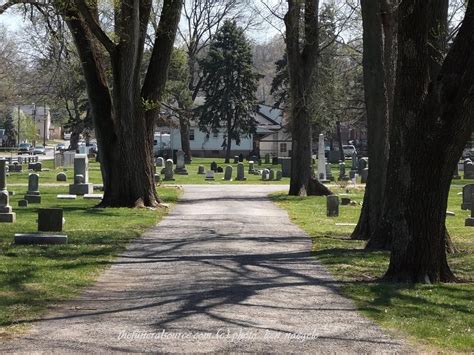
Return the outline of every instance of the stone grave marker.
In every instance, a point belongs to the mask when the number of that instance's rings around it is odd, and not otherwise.
[[[232,180],[233,167],[231,165],[227,165],[225,169],[224,176],[223,180],[230,181]]]
[[[325,146],[324,135],[325,134],[321,134],[319,135],[318,154],[318,172],[317,176],[320,181],[327,181],[326,172]]]
[[[237,175],[236,180],[238,181],[242,181],[246,180],[244,169],[244,164],[241,162],[239,162],[237,166]]]
[[[164,181],[174,181],[173,164],[173,160],[171,159],[167,159],[165,163],[164,174],[165,176]]]
[[[185,153],[182,151],[178,151],[176,154],[176,164],[175,173],[178,175],[188,175],[187,168],[186,170],[185,163]]]
[[[208,170],[210,171],[207,171],[205,179],[207,181],[215,181],[214,172],[213,170]]]
[[[462,196],[462,203],[461,208],[464,210],[470,210],[472,205],[474,201],[472,199],[472,195],[474,192],[474,184],[468,184],[463,187]]]
[[[159,167],[164,167],[165,162],[163,157],[158,157],[156,160],[156,166]]]
[[[7,161],[4,159],[0,159],[0,223],[14,223],[16,218],[16,214],[12,210],[11,206],[9,204],[9,194],[7,189],[6,178],[6,167]]]
[[[327,216],[330,217],[338,217],[339,215],[339,197],[336,195],[329,195],[326,197],[327,207]]]
[[[68,239],[67,235],[50,234],[46,232],[61,232],[63,229],[64,220],[63,215],[63,210],[58,208],[42,208],[38,210],[38,233],[15,234],[14,240],[15,244],[66,244]]]
[[[74,184],[69,184],[69,194],[74,195],[82,195],[89,194],[93,193],[93,184],[89,183],[88,164],[88,159],[87,155],[83,154],[76,154],[74,158]]]
[[[64,182],[67,181],[67,177],[66,173],[62,172],[59,172],[56,177],[56,181],[60,182]]]
[[[198,167],[198,171],[197,173],[201,175],[205,174],[205,167],[203,165],[199,165]]]
[[[28,190],[24,197],[24,199],[28,201],[28,203],[32,204],[33,203],[41,203],[41,195],[39,191],[39,175],[35,173],[30,173],[28,179]]]

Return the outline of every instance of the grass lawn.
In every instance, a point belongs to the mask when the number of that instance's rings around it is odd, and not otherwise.
[[[273,200],[288,211],[292,220],[306,231],[313,239],[314,254],[332,273],[336,278],[342,281],[342,292],[354,300],[363,313],[383,326],[400,332],[409,338],[428,346],[428,349],[440,349],[446,351],[474,351],[474,228],[464,227],[464,220],[470,213],[460,209],[462,197],[457,194],[462,189],[459,185],[453,185],[449,200],[449,210],[455,212],[457,216],[447,218],[447,226],[455,244],[462,251],[458,254],[449,255],[449,262],[456,275],[466,282],[457,284],[419,285],[378,283],[377,279],[383,275],[388,265],[389,254],[385,252],[368,252],[363,250],[364,242],[348,240],[354,226],[336,226],[336,223],[356,223],[360,212],[360,206],[340,206],[340,218],[326,218],[326,203],[324,197],[290,197],[285,194],[276,194],[272,196]],[[363,191],[353,189],[350,193],[351,199],[362,202]],[[345,192],[336,188],[335,192]]]
[[[79,198],[75,200],[56,200],[56,194],[67,193],[67,187],[41,188],[42,204],[30,206],[22,209],[17,207],[17,201],[23,197],[25,188],[9,188],[17,193],[12,198],[11,204],[17,214],[17,222],[13,224],[0,224],[0,339],[6,337],[11,333],[23,330],[23,322],[37,318],[49,305],[75,297],[82,288],[92,283],[101,271],[108,266],[112,258],[124,249],[127,243],[138,236],[147,228],[153,226],[167,211],[163,209],[156,211],[141,209],[91,209],[98,202]],[[61,246],[16,246],[12,244],[14,232],[36,232],[37,207],[60,207],[64,209],[65,226],[63,232],[69,236],[68,244]],[[159,193],[165,202],[172,203],[176,201],[178,193],[175,188],[160,188]]]

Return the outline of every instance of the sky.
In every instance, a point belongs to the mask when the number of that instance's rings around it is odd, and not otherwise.
[[[14,32],[20,31],[24,22],[29,20],[25,20],[22,15],[17,14],[13,7],[10,8],[1,15],[0,16],[0,24],[6,27],[9,31]],[[254,30],[248,31],[248,36],[257,42],[266,42],[273,38],[274,36],[279,34],[278,30],[268,24],[262,19],[261,24],[259,28]],[[264,0],[269,3],[278,2],[281,0]]]

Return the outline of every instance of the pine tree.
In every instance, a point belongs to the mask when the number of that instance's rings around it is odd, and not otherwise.
[[[204,79],[202,89],[206,96],[205,103],[198,109],[200,129],[208,133],[217,131],[221,128],[225,128],[225,136],[223,146],[226,151],[226,164],[229,161],[233,139],[238,146],[242,137],[246,137],[255,132],[256,124],[252,114],[256,109],[256,92],[260,75],[253,70],[252,61],[252,54],[250,45],[244,34],[243,29],[238,27],[234,21],[226,21],[216,34],[212,42],[207,57],[200,62],[203,69]]]

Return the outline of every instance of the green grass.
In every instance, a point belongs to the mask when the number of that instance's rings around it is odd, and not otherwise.
[[[31,205],[27,208],[17,208],[17,201],[22,198],[24,191],[18,187],[9,190],[16,190],[16,195],[12,197],[11,203],[17,215],[17,222],[13,224],[0,224],[0,339],[13,333],[23,330],[28,321],[37,318],[49,305],[69,299],[77,294],[84,287],[90,285],[109,264],[113,257],[123,250],[128,242],[137,237],[146,229],[154,225],[167,211],[162,209],[156,211],[144,209],[92,209],[97,202],[80,198],[76,200],[56,200],[56,194],[67,193],[67,187],[41,188],[42,198],[42,205]],[[68,244],[60,246],[16,246],[12,244],[14,233],[37,231],[36,220],[38,207],[60,207],[64,209],[65,226],[63,232],[69,236]],[[177,190],[173,188],[160,188],[159,193],[165,203],[174,203],[177,198]]]
[[[465,352],[474,351],[474,228],[464,227],[464,219],[469,215],[469,211],[462,211],[460,207],[462,198],[457,193],[462,190],[460,185],[453,185],[449,200],[449,210],[455,212],[457,216],[447,218],[447,226],[454,243],[462,252],[449,256],[449,262],[455,274],[466,282],[455,284],[421,285],[390,284],[377,281],[387,269],[389,258],[388,252],[370,252],[363,250],[364,242],[348,239],[354,226],[336,226],[336,223],[356,223],[360,212],[360,206],[340,206],[340,218],[326,218],[326,206],[324,197],[290,197],[284,194],[276,194],[272,196],[273,200],[288,211],[292,220],[312,236],[314,254],[331,272],[337,279],[342,281],[342,292],[354,300],[363,313],[383,326],[401,333],[428,349],[440,349],[444,351],[460,351]],[[353,189],[349,194],[354,201],[362,202],[362,191]]]

